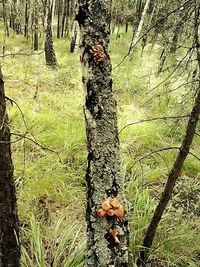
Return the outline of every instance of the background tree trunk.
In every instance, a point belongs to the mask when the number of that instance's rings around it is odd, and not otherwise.
[[[38,26],[39,28],[38,21],[39,23],[38,19],[39,21],[38,16],[39,18],[38,13],[38,0],[35,0],[35,4],[33,8],[33,22],[32,20],[33,26],[33,48],[34,50],[38,50],[39,46],[38,41]]]
[[[145,17],[148,9],[149,8],[150,0],[146,0],[146,1],[141,17],[138,27],[134,35],[134,38],[133,38],[131,46],[134,47],[138,41],[140,34],[141,33],[144,22]],[[134,49],[132,49],[130,55],[131,59],[133,57],[133,53]]]
[[[28,30],[29,26],[29,12],[28,8],[29,10],[28,5],[28,0],[25,0],[25,18],[24,33],[24,38],[25,36],[28,40],[29,34],[29,28]]]
[[[13,166],[11,157],[10,138],[10,133],[8,125],[8,119],[6,113],[6,106],[4,90],[4,82],[0,68],[0,267],[16,267],[20,266],[20,248],[18,242],[19,234],[19,230],[17,214],[15,189],[13,175]]]
[[[106,21],[107,15],[109,11],[109,1],[99,0],[95,1],[89,0],[79,0],[79,5],[77,17],[81,31],[81,37],[83,76],[83,82],[86,93],[85,110],[86,129],[88,149],[88,165],[86,175],[88,189],[87,194],[87,210],[86,215],[88,239],[85,257],[85,266],[89,267],[104,267],[113,266],[117,267],[128,266],[128,254],[129,236],[128,223],[126,218],[118,219],[114,216],[101,218],[97,217],[97,211],[101,206],[102,202],[109,197],[115,197],[124,205],[123,181],[120,173],[119,144],[117,123],[116,102],[113,97],[112,90],[112,84],[111,63],[108,50],[109,36],[109,21]],[[119,234],[120,244],[116,244],[113,238],[109,233],[109,230],[116,228]]]
[[[55,3],[54,0],[48,0],[47,3],[47,10],[46,14],[47,16],[46,20],[45,41],[45,51],[46,65],[53,67],[55,67],[57,64],[56,56],[55,53],[53,40],[52,25],[53,16],[54,4]]]
[[[3,15],[4,27],[4,35],[8,37],[9,37],[9,30],[8,25],[7,10],[7,2],[6,0],[2,0]]]
[[[144,249],[140,252],[140,256],[137,262],[137,266],[146,266],[146,259],[147,253],[152,244],[156,233],[157,227],[161,219],[167,205],[172,195],[173,190],[177,180],[181,173],[185,160],[188,155],[193,139],[199,118],[200,112],[200,75],[199,80],[198,91],[196,96],[194,105],[191,112],[189,120],[187,125],[185,137],[182,143],[179,153],[169,174],[167,182],[163,193],[154,213],[153,217],[147,229],[147,231],[143,241],[143,245]],[[195,45],[197,53],[197,59],[199,70],[200,68],[200,52],[199,29],[199,25],[200,6],[196,7],[194,27],[195,36],[194,37],[195,41]]]
[[[60,30],[61,26],[60,23],[61,13],[62,7],[61,0],[56,1],[58,2],[57,5],[57,38],[60,38],[61,36],[61,28]]]

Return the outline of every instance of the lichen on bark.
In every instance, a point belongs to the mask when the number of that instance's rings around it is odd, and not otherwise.
[[[107,20],[109,1],[101,0],[78,0],[77,17],[81,31],[81,45],[82,53],[81,58],[83,70],[83,83],[86,95],[85,100],[84,112],[85,116],[88,151],[88,165],[86,174],[87,186],[87,209],[86,214],[88,241],[85,256],[85,266],[100,267],[117,267],[128,266],[128,254],[129,234],[127,216],[121,220],[114,217],[105,216],[104,218],[97,217],[97,209],[100,208],[102,201],[109,197],[117,197],[125,206],[123,187],[123,181],[120,172],[119,143],[117,121],[117,111],[116,102],[113,96],[112,89],[112,67],[108,49],[109,39],[109,30]],[[113,238],[109,234],[109,228],[117,228],[119,235],[120,245],[116,245]]]
[[[0,68],[0,267],[6,267],[10,266],[20,267],[20,257],[19,234],[19,229],[17,213],[16,202],[16,196],[14,183],[13,172],[13,165],[11,157],[10,136],[10,131],[8,125],[8,118],[6,112],[6,105],[4,89],[4,82]]]

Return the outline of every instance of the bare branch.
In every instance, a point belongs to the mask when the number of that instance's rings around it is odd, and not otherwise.
[[[40,55],[44,53],[44,50],[40,51],[42,52],[36,53],[28,53],[30,54],[24,53],[14,53],[8,54],[0,55],[0,58],[9,57],[13,57],[13,58],[17,56],[33,56]]]
[[[124,61],[129,55],[132,50],[143,38],[145,36],[153,29],[159,24],[168,18],[169,16],[183,8],[183,7],[192,1],[189,0],[187,1],[183,4],[177,8],[168,13],[167,15],[160,19],[147,30],[146,31],[137,41],[134,45],[134,46],[132,45],[134,37],[134,34],[132,37],[131,43],[129,49],[127,53],[123,58],[113,69],[114,70],[121,65]]]
[[[122,128],[119,132],[119,134],[125,129],[130,126],[142,123],[155,121],[162,120],[164,121],[170,119],[180,119],[187,118],[190,116],[188,115],[182,115],[180,116],[171,116],[159,117],[147,119],[142,120],[138,121],[128,124]]]

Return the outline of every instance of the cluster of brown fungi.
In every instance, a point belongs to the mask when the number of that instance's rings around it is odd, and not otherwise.
[[[118,219],[122,220],[124,216],[124,208],[120,201],[115,198],[108,198],[104,200],[101,205],[101,208],[98,209],[97,212],[98,217],[101,218],[106,217],[104,216],[114,217]],[[115,242],[115,244],[119,245],[120,243],[118,236],[117,238],[118,232],[115,228],[110,228],[109,231],[109,233],[113,238]]]
[[[91,47],[90,52],[93,55],[95,63],[98,64],[102,62],[106,59],[106,55],[105,55],[103,47],[99,44],[95,44]]]

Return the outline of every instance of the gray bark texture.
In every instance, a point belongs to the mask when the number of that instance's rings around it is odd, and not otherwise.
[[[11,158],[10,137],[10,133],[8,125],[8,119],[6,113],[6,106],[4,90],[4,83],[1,71],[0,69],[0,267],[20,267],[20,248],[18,243],[19,231],[17,212],[16,203],[16,198],[14,182],[13,175],[13,166]]]
[[[81,34],[80,46],[82,50],[82,54],[81,58],[83,71],[83,83],[86,94],[85,105],[85,115],[88,150],[88,165],[86,174],[87,186],[87,208],[86,215],[88,240],[85,255],[85,267],[124,267],[128,266],[129,247],[129,234],[128,223],[126,215],[121,219],[114,216],[106,216],[99,218],[96,211],[101,207],[103,201],[108,198],[116,198],[124,205],[123,181],[120,172],[119,145],[117,122],[117,113],[116,102],[114,99],[112,91],[112,68],[108,50],[109,36],[108,14],[110,1],[102,0],[79,0],[76,19],[79,23]],[[118,238],[121,244],[116,244],[115,240],[109,233],[110,228],[118,231]]]
[[[45,12],[47,17],[46,18],[45,40],[45,51],[46,65],[54,68],[57,64],[56,56],[54,46],[53,39],[52,24],[53,16],[54,4],[54,0],[47,0],[46,7],[44,7],[48,10]]]

